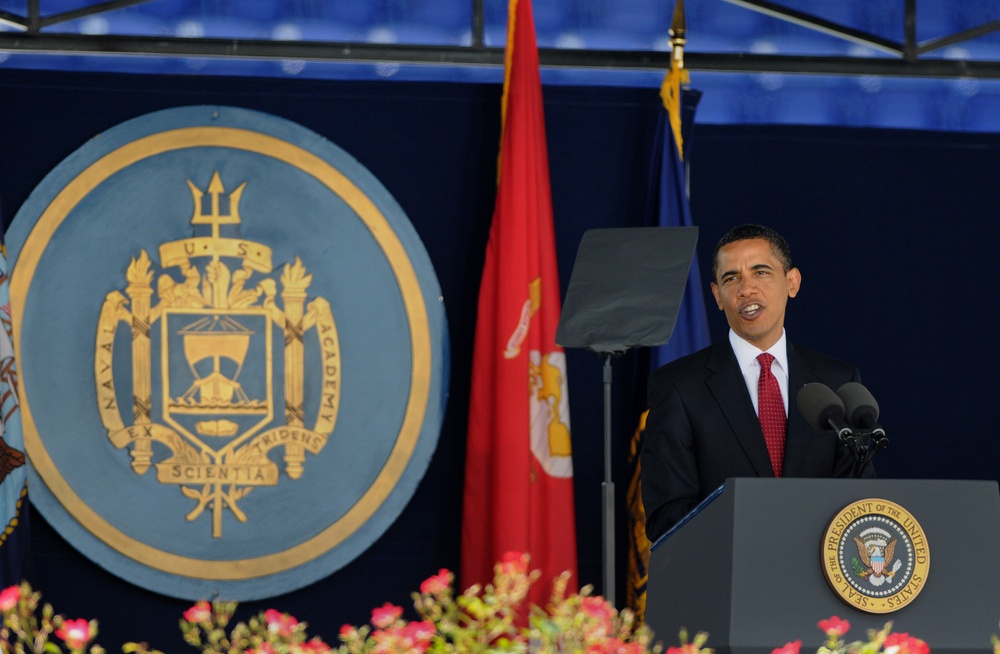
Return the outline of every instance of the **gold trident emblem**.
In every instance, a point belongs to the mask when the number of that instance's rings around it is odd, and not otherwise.
[[[281,474],[269,451],[283,447],[284,473],[293,481],[304,475],[306,454],[319,455],[333,430],[339,406],[340,382],[340,352],[336,327],[328,302],[319,296],[307,303],[312,277],[299,259],[285,265],[278,280],[272,278],[271,248],[249,240],[222,236],[221,227],[240,225],[239,205],[246,181],[227,196],[217,170],[207,187],[209,210],[205,210],[205,193],[188,179],[194,205],[191,225],[211,225],[211,234],[162,243],[158,248],[161,270],[178,269],[181,279],[165,271],[159,276],[154,294],[152,262],[144,249],[127,267],[125,294],[114,290],[105,298],[99,321],[94,365],[101,419],[116,448],[130,447],[132,469],[141,476],[155,465],[158,483],[178,485],[182,493],[196,502],[186,519],[193,521],[211,507],[213,538],[222,537],[222,519],[226,508],[242,523],[248,519],[237,503],[256,487],[277,486]],[[117,400],[114,359],[116,334],[119,323],[131,328],[132,423],[126,424]],[[306,426],[305,387],[307,378],[318,384],[320,401],[312,413],[312,426]],[[160,402],[153,403],[154,325],[159,327]],[[275,376],[283,377],[284,423],[274,425]],[[313,334],[321,356],[318,361],[305,361],[305,337]],[[282,374],[273,370],[274,341],[284,342]],[[172,455],[154,462],[153,441],[166,445]],[[184,357],[171,357],[174,348],[181,348]],[[264,277],[252,283],[257,272]]]

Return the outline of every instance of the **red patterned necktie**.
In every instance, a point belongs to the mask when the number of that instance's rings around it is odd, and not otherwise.
[[[783,456],[786,434],[786,416],[784,404],[777,380],[771,370],[771,365],[774,360],[774,356],[768,353],[762,353],[757,358],[760,365],[760,374],[758,382],[758,414],[773,468],[775,477],[780,477],[782,468]]]

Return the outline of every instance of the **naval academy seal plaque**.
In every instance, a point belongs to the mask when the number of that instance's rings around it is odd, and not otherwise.
[[[377,179],[347,153],[305,128],[277,117],[230,107],[185,107],[138,117],[95,137],[53,170],[32,193],[8,230],[14,334],[32,502],[67,540],[96,563],[135,584],[187,600],[219,595],[237,600],[258,599],[294,590],[336,571],[371,545],[401,512],[424,472],[436,445],[446,396],[447,330],[437,279],[425,250],[403,211]]]

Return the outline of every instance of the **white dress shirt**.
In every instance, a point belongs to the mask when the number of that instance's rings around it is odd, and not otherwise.
[[[763,351],[740,337],[731,329],[729,333],[729,339],[745,381],[755,412],[758,412],[758,384],[760,372],[760,365],[757,358]],[[781,392],[787,417],[789,406],[789,372],[785,331],[783,329],[779,340],[766,351],[775,358],[771,366],[771,370],[778,382]]]

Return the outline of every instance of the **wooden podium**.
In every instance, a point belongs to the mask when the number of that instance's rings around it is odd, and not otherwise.
[[[826,638],[817,625],[818,621],[836,615],[851,622],[846,641],[864,640],[868,629],[879,629],[892,620],[894,632],[906,632],[927,642],[932,652],[992,652],[991,635],[1000,633],[1000,492],[996,481],[761,479],[732,479],[652,547],[647,590],[646,622],[665,645],[676,644],[680,629],[709,632],[708,646],[720,653],[768,653],[790,641],[802,640],[804,651],[815,651]],[[847,603],[832,587],[824,570],[825,534],[846,507],[872,497],[903,507],[921,527],[927,547],[926,577],[915,597],[900,598],[901,609],[874,614]]]

